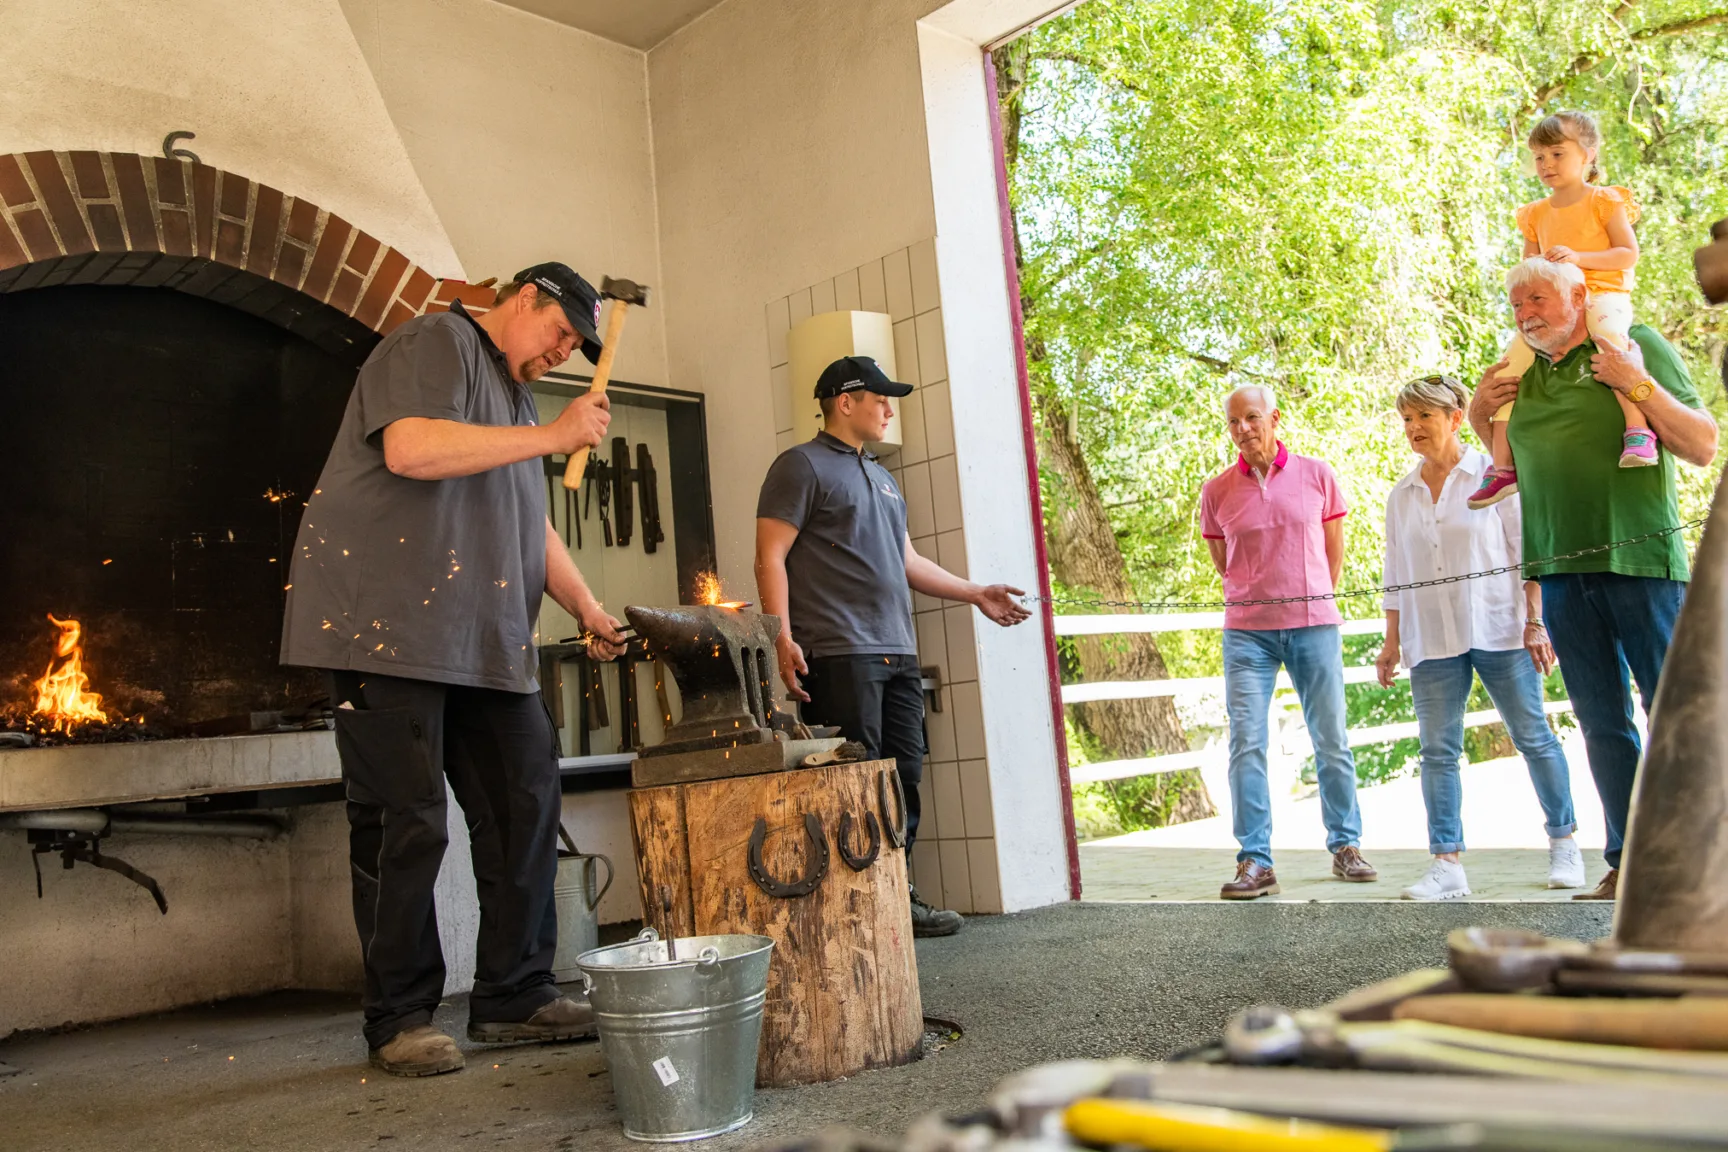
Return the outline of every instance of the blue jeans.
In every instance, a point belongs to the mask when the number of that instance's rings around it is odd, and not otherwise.
[[[1545,817],[1549,837],[1569,836],[1576,828],[1565,756],[1544,715],[1542,681],[1528,652],[1521,648],[1499,651],[1473,649],[1455,657],[1424,660],[1410,668],[1411,687],[1419,726],[1421,780],[1432,854],[1464,851],[1461,815],[1462,792],[1459,762],[1463,752],[1463,720],[1474,674],[1479,674],[1518,751],[1524,758]]]
[[[1641,744],[1634,722],[1628,675],[1634,678],[1648,716],[1685,591],[1685,582],[1609,573],[1543,575],[1540,579],[1547,622],[1571,701],[1585,740],[1589,764],[1604,811],[1607,837],[1605,860],[1611,868],[1619,868],[1633,784],[1641,756]]]
[[[1270,868],[1271,809],[1267,772],[1268,714],[1280,666],[1289,670],[1315,750],[1323,818],[1328,833],[1327,848],[1334,852],[1360,840],[1354,760],[1348,745],[1341,641],[1338,627],[1327,625],[1284,630],[1224,629],[1223,636],[1226,705],[1229,723],[1229,778],[1233,809],[1233,832],[1240,845],[1238,861],[1251,860]]]

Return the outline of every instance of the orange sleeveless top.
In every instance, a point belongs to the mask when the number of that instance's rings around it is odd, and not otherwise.
[[[1522,234],[1544,251],[1556,245],[1568,247],[1579,252],[1599,252],[1615,247],[1607,232],[1607,225],[1618,208],[1625,207],[1628,224],[1635,224],[1641,213],[1631,191],[1625,188],[1590,185],[1583,200],[1566,208],[1556,208],[1548,198],[1522,206],[1516,212],[1517,224]],[[1589,291],[1628,293],[1633,289],[1633,269],[1616,270],[1583,269]]]

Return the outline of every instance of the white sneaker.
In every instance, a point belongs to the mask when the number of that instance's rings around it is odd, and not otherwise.
[[[1550,840],[1550,859],[1547,885],[1548,889],[1568,889],[1585,887],[1586,881],[1585,865],[1580,848],[1571,836]]]
[[[1462,864],[1435,857],[1431,862],[1427,873],[1415,884],[1403,890],[1402,899],[1429,902],[1461,899],[1471,895]]]

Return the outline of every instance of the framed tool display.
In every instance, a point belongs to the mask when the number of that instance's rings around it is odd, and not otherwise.
[[[607,386],[613,420],[605,440],[590,453],[577,488],[565,487],[566,456],[544,458],[548,515],[597,598],[620,620],[626,603],[675,604],[696,602],[716,563],[703,395],[613,380]],[[540,625],[542,685],[567,758],[615,761],[590,786],[613,786],[617,755],[660,738],[675,690],[652,661],[641,658],[638,645],[619,662],[589,662],[574,642],[582,627],[548,598],[543,604]],[[568,401],[588,391],[586,376],[554,372],[532,384],[542,422],[554,419]]]

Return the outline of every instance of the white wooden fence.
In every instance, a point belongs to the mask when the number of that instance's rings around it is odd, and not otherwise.
[[[1054,616],[1057,636],[1085,636],[1223,629],[1223,612],[1193,612],[1189,613]],[[1227,760],[1227,739],[1198,750],[1140,758],[1123,759],[1069,767],[1071,783],[1080,784],[1207,767]],[[1224,676],[1139,681],[1106,681],[1062,686],[1063,705],[1101,701],[1171,697],[1224,690]],[[1419,725],[1415,721],[1350,729],[1347,736],[1351,747],[1392,742],[1418,735]],[[1379,635],[1384,633],[1384,619],[1345,621],[1340,630],[1343,635]],[[1371,665],[1344,668],[1345,684],[1377,683],[1375,668]],[[1487,725],[1500,720],[1496,709],[1466,713],[1464,723],[1467,728]],[[1546,702],[1545,710],[1550,714],[1572,710],[1568,700]],[[1278,673],[1277,688],[1292,687],[1287,673]],[[1397,678],[1407,681],[1409,672],[1401,667]],[[1293,749],[1304,756],[1312,748]]]

